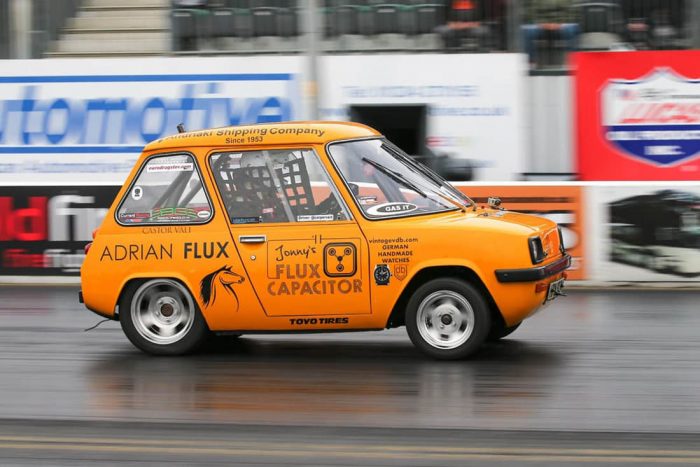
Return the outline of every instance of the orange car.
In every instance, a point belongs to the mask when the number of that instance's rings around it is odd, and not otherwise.
[[[223,128],[178,134],[152,142],[145,149],[94,238],[81,270],[81,300],[95,313],[118,321],[134,346],[153,354],[181,354],[194,350],[210,332],[236,333],[377,330],[405,325],[415,346],[435,358],[452,359],[469,356],[486,340],[507,336],[541,305],[561,294],[566,269],[571,265],[556,224],[543,218],[501,210],[496,200],[487,207],[477,205],[429,169],[417,163],[371,128],[359,124],[330,122],[296,122]]]

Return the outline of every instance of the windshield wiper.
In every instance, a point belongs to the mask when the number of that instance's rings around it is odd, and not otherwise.
[[[476,205],[470,198],[453,187],[442,177],[429,168],[421,164],[389,145],[383,142],[382,148],[399,159],[411,168],[415,172],[425,176],[428,178],[441,188],[446,190],[455,201],[459,202],[460,207],[465,206]]]
[[[376,162],[366,158],[362,158],[362,161],[367,163],[391,178],[398,183],[414,191],[420,195],[424,198],[428,198],[428,195],[423,192],[422,190],[399,173],[392,170]]]
[[[428,198],[428,195],[398,172],[392,170],[376,162],[363,157],[361,161],[363,161],[371,165],[397,182],[414,191],[424,198]],[[466,206],[453,198],[438,191],[433,192],[444,200],[455,206],[464,212],[466,212]]]

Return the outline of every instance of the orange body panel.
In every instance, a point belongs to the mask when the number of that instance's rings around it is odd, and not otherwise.
[[[532,268],[527,239],[539,235],[550,254],[543,265],[561,258],[556,223],[540,217],[483,208],[372,221],[364,217],[325,152],[328,142],[379,136],[373,129],[357,124],[323,123],[287,123],[225,128],[179,134],[149,144],[107,214],[81,269],[82,291],[87,308],[114,319],[120,295],[129,281],[147,278],[175,278],[191,291],[211,331],[274,331],[384,329],[395,305],[415,276],[427,268],[444,267],[470,269],[487,290],[508,326],[518,323],[538,309],[545,300],[546,288],[536,292],[536,282],[498,282],[495,270]],[[213,152],[297,147],[313,149],[320,158],[350,212],[352,220],[328,222],[303,222],[272,224],[230,224],[208,162]],[[193,155],[213,209],[209,222],[195,225],[120,225],[114,214],[148,156],[175,152]],[[388,283],[375,280],[374,271],[380,265],[386,265],[392,273]],[[241,237],[265,236],[260,243],[241,243]],[[539,282],[549,283],[564,276],[560,272]]]

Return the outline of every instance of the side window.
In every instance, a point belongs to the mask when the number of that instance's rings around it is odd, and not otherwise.
[[[207,222],[213,213],[194,161],[191,155],[169,155],[153,157],[147,160],[130,189],[122,201],[117,213],[118,222],[122,224],[194,224]]]
[[[210,162],[216,183],[228,212],[229,218],[232,224],[330,221],[339,220],[346,220],[350,218],[345,206],[314,151],[310,150],[289,149],[220,153],[212,156]]]

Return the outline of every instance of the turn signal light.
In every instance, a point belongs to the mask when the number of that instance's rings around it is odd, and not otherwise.
[[[89,243],[87,243],[84,248],[84,253],[87,254],[93,243],[91,242]]]
[[[535,291],[536,293],[540,293],[546,291],[548,287],[548,284],[544,282],[540,282],[536,284]]]

